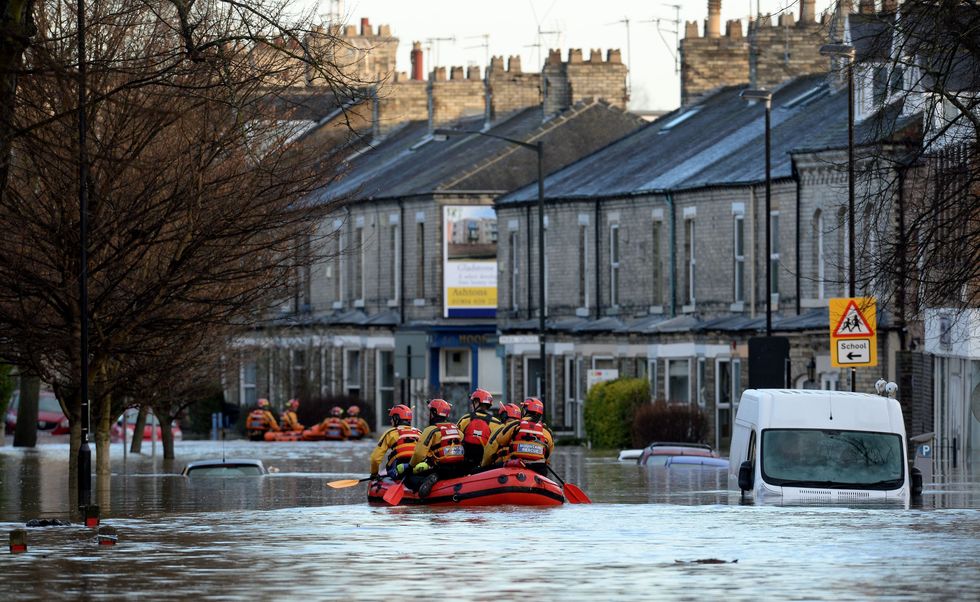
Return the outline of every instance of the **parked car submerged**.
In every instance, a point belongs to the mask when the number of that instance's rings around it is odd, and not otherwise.
[[[65,435],[70,433],[68,420],[62,410],[61,406],[53,392],[46,390],[41,390],[39,395],[38,418],[38,430],[48,432],[52,435]],[[13,392],[5,417],[6,429],[7,433],[13,433],[16,426],[19,403],[19,390]]]
[[[673,458],[689,457],[710,459],[714,460],[721,459],[726,468],[728,464],[709,445],[694,443],[683,443],[655,442],[644,448],[637,461],[639,465],[644,466],[650,465],[665,466],[669,465]],[[678,460],[673,463],[696,464],[702,464],[714,466],[721,465],[714,462],[698,462],[686,460]]]
[[[155,437],[157,441],[162,441],[162,430],[159,422],[152,412],[147,412],[146,423],[143,430],[143,440],[150,441]],[[126,440],[131,441],[134,435],[137,413],[135,412],[126,412]],[[118,442],[122,440],[122,424],[123,416],[120,416],[111,428],[111,441]],[[182,441],[182,432],[177,421],[173,421],[171,427],[174,441]]]
[[[224,477],[257,476],[266,475],[268,471],[261,461],[256,459],[224,459],[220,460],[208,460],[193,462],[186,465],[181,474],[190,477]]]

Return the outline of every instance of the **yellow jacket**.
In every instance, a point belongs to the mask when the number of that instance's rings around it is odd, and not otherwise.
[[[518,431],[522,421],[515,420],[508,423],[494,433],[487,445],[485,447],[482,465],[488,466],[498,461],[505,460],[509,457],[509,447],[514,436]],[[543,429],[542,434],[545,438],[546,452],[546,457],[549,457],[554,448],[553,434],[548,426],[541,422]],[[498,450],[501,452],[498,457]]]
[[[267,422],[269,424],[270,430],[275,431],[279,431],[279,426],[277,421],[274,416],[274,414],[268,410],[263,410],[264,415]]]
[[[393,448],[398,437],[398,432],[396,428],[392,427],[381,435],[377,445],[372,452],[370,458],[370,474],[373,475],[377,474],[384,459],[388,452]]]
[[[297,414],[291,410],[286,410],[281,414],[282,422],[282,429],[285,431],[302,431],[305,427],[298,422]]]
[[[369,425],[365,419],[358,416],[359,417],[349,417],[343,420],[348,425],[348,429],[355,428],[355,427],[359,430],[362,437],[366,437],[372,435],[371,430]]]
[[[458,430],[457,424],[449,422],[446,422],[426,427],[422,432],[421,436],[416,446],[412,457],[410,461],[410,466],[414,468],[418,464],[424,461],[431,465],[438,463],[436,452],[441,446],[442,442],[442,431],[440,428],[440,424],[450,430]],[[461,446],[462,434],[459,431],[459,442]]]

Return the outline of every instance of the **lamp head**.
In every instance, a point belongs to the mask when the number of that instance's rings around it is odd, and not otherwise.
[[[771,91],[763,89],[745,89],[740,94],[741,97],[747,100],[754,101],[761,101],[765,103],[767,108],[770,106],[772,95]]]
[[[855,51],[854,47],[848,44],[825,44],[819,48],[819,53],[824,56],[828,56],[838,58],[842,58],[851,61],[855,58]]]

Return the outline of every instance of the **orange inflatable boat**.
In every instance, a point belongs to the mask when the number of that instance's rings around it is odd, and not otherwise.
[[[561,486],[551,480],[525,468],[512,468],[507,467],[485,471],[459,478],[442,480],[437,483],[425,499],[420,499],[415,492],[406,489],[399,505],[471,506],[511,505],[544,506],[559,505],[565,502]],[[383,497],[390,486],[402,486],[387,478],[371,483],[367,490],[369,503],[386,504]]]
[[[299,431],[267,431],[264,436],[264,440],[277,442],[288,441],[298,441],[303,440],[303,432]]]

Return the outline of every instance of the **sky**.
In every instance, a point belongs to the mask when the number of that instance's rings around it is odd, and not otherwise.
[[[427,39],[455,38],[430,44],[425,57],[425,69],[428,73],[433,66],[478,65],[485,68],[487,55],[520,55],[524,71],[538,71],[549,48],[561,48],[564,59],[568,48],[581,48],[586,57],[593,48],[619,48],[630,69],[632,90],[630,106],[631,110],[669,110],[679,106],[680,88],[674,62],[676,5],[680,5],[681,35],[684,21],[704,21],[707,16],[707,0],[496,0],[343,0],[342,11],[348,24],[359,24],[361,17],[368,17],[372,25],[387,24],[400,40],[397,59],[399,71],[410,71],[411,41],[421,41],[425,49]],[[722,33],[727,20],[741,18],[744,24],[749,12],[775,13],[788,10],[798,15],[800,0],[722,0]],[[816,0],[817,15],[835,3],[831,0]],[[315,9],[322,14],[330,13],[330,1],[321,0]],[[629,45],[624,19],[629,19]],[[540,29],[540,36],[542,50],[537,49]],[[489,48],[484,47],[487,34]]]

